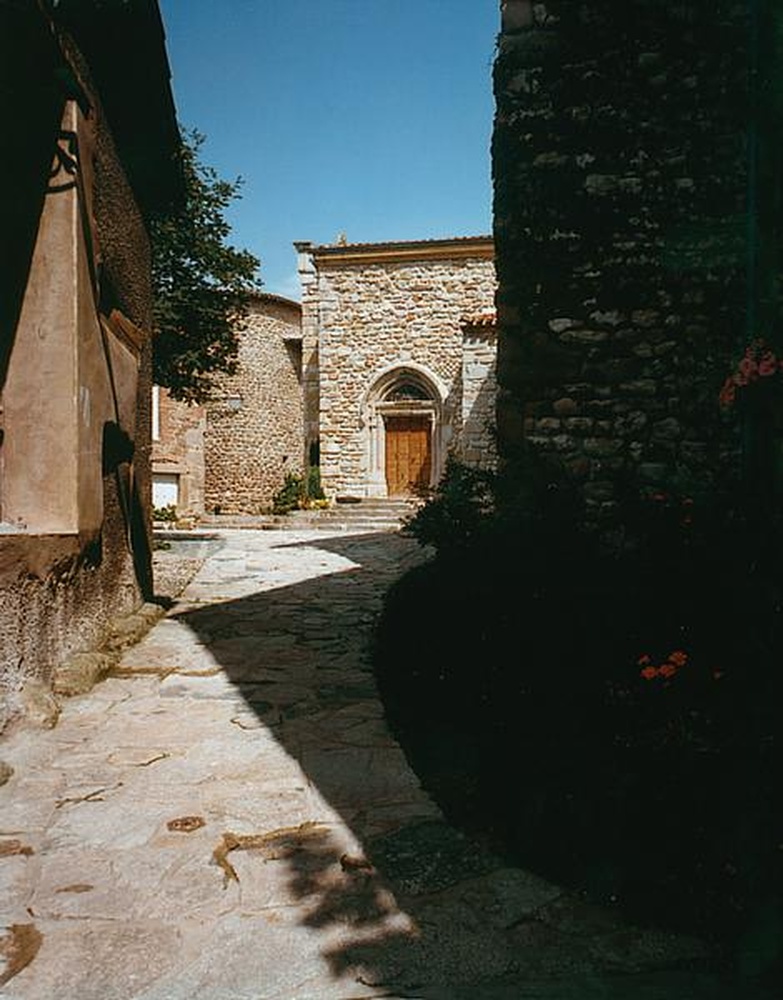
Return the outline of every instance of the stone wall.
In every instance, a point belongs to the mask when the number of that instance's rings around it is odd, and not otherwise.
[[[610,516],[622,480],[651,488],[707,489],[734,454],[735,440],[717,405],[719,389],[739,348],[763,330],[763,318],[749,309],[756,269],[747,140],[750,19],[751,4],[729,0],[660,4],[642,0],[532,3],[527,0],[506,0],[495,72],[496,120],[493,144],[499,323],[500,447],[508,449],[523,438],[559,455],[580,478],[593,508]]]
[[[267,509],[288,472],[301,472],[303,459],[301,309],[298,303],[275,295],[259,294],[253,303],[245,330],[240,334],[237,373],[216,381],[213,399],[207,406],[207,422],[205,436],[205,509],[209,514],[218,509],[224,513],[257,513]]]
[[[437,241],[406,244],[363,244],[311,249],[317,277],[308,276],[308,296],[305,300],[305,324],[317,325],[318,339],[310,344],[311,368],[318,373],[317,388],[307,402],[318,402],[318,421],[311,412],[306,417],[307,426],[319,428],[321,481],[327,494],[386,495],[374,415],[369,411],[374,387],[398,370],[422,379],[432,390],[435,429],[433,478],[437,480],[449,448],[457,443],[462,419],[463,319],[494,307],[495,278],[491,241],[484,237],[463,241]]]
[[[493,313],[470,320],[464,328],[462,363],[462,423],[459,444],[459,453],[462,460],[471,465],[485,468],[494,466],[496,462],[496,445],[495,441],[497,388],[496,371],[497,352],[495,318]]]

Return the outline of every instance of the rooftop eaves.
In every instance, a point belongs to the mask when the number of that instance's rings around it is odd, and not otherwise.
[[[490,235],[419,240],[317,245],[304,241],[295,242],[295,247],[301,253],[309,253],[318,264],[341,263],[362,263],[412,260],[473,258],[494,259],[494,241]]]

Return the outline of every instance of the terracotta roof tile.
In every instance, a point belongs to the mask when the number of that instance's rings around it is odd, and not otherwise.
[[[265,302],[271,302],[292,307],[301,310],[301,303],[295,300],[273,293],[269,293],[258,290],[251,293],[251,298],[256,301]]]

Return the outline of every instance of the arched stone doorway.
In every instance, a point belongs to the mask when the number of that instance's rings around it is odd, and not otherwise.
[[[362,404],[362,419],[365,435],[365,452],[368,475],[368,495],[386,497],[409,496],[436,483],[442,471],[444,448],[443,404],[448,393],[438,378],[419,365],[406,364],[391,368],[377,376]]]

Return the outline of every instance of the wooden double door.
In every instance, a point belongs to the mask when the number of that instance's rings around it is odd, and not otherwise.
[[[386,415],[385,420],[385,470],[388,496],[406,496],[415,492],[417,488],[425,488],[430,485],[432,461],[431,418],[427,415]]]

